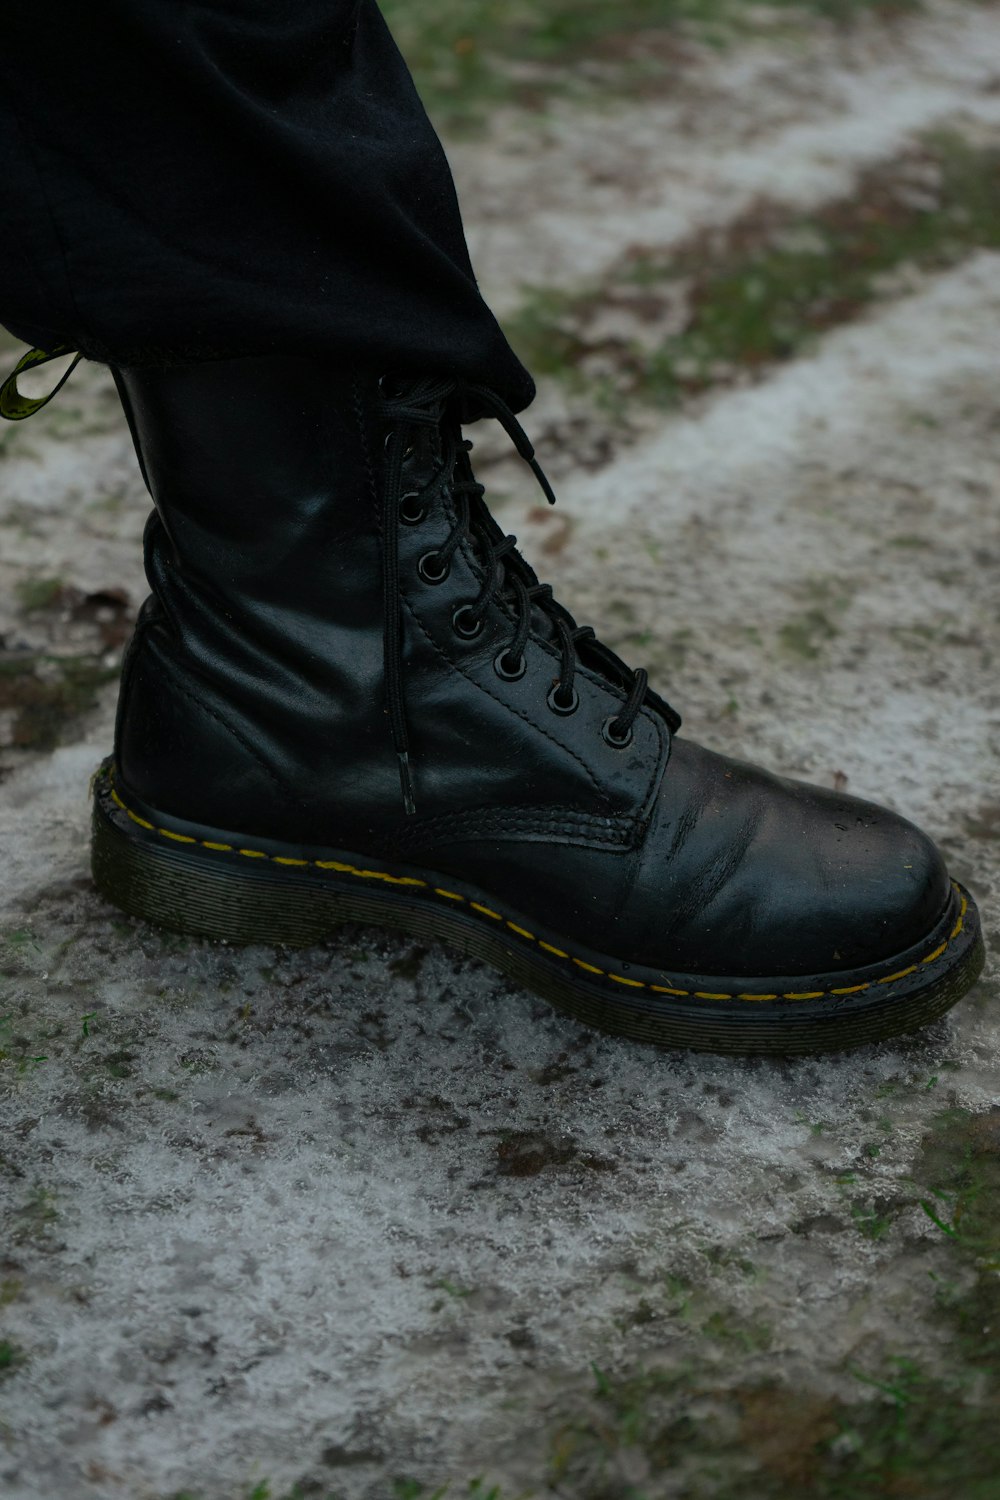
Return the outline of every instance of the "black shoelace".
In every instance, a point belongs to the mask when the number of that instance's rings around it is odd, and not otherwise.
[[[480,634],[491,602],[503,600],[514,618],[514,634],[494,660],[499,675],[512,681],[523,675],[534,609],[543,611],[560,652],[560,671],[548,694],[548,706],[557,714],[571,715],[579,701],[575,683],[582,647],[589,662],[628,693],[622,708],[605,722],[603,734],[610,745],[625,749],[632,741],[634,720],[649,701],[675,731],[681,718],[650,689],[647,671],[632,670],[596,638],[593,628],[579,625],[554,598],[551,585],[539,583],[516,551],[516,537],[502,534],[484,503],[485,488],[473,475],[470,457],[473,445],[461,435],[461,415],[469,410],[497,418],[534,474],[550,505],[557,501],[526,433],[507,405],[487,387],[443,379],[425,379],[402,384],[393,392],[383,380],[381,409],[388,426],[382,538],[384,609],[384,658],[388,715],[399,766],[404,805],[408,815],[417,812],[410,763],[402,662],[403,626],[399,571],[399,526],[419,522],[426,511],[425,500],[447,475],[457,521],[443,544],[420,559],[420,573],[428,584],[443,582],[459,547],[470,542],[482,566],[483,580],[477,597],[457,610],[453,622],[458,633],[469,640]],[[434,472],[419,491],[406,488],[405,463],[421,444],[427,452],[436,437],[439,443]]]

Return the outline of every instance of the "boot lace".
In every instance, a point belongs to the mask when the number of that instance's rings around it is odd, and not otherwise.
[[[602,727],[606,742],[621,749],[631,744],[634,723],[644,705],[654,706],[674,733],[680,726],[680,716],[650,688],[646,670],[632,670],[597,638],[591,626],[580,626],[554,597],[551,585],[540,583],[516,550],[516,536],[503,534],[485,504],[485,487],[475,479],[471,463],[472,442],[463,438],[461,424],[467,412],[494,417],[503,426],[518,453],[533,472],[547,500],[554,506],[556,497],[524,429],[506,403],[487,387],[453,379],[427,379],[402,382],[380,381],[380,412],[388,427],[384,497],[381,529],[384,614],[384,660],[387,706],[406,814],[416,814],[403,677],[403,622],[399,564],[399,525],[420,520],[425,512],[424,500],[447,475],[457,518],[444,543],[420,559],[419,572],[428,584],[444,581],[459,548],[468,543],[481,563],[482,583],[476,598],[455,611],[454,628],[469,640],[481,632],[491,603],[505,604],[513,624],[512,636],[494,660],[498,675],[513,681],[525,672],[525,652],[537,610],[544,616],[560,654],[559,670],[547,697],[550,708],[558,714],[572,714],[579,701],[575,683],[582,659],[626,693],[624,704]],[[436,448],[435,470],[419,491],[407,487],[405,464],[421,445],[426,453]]]

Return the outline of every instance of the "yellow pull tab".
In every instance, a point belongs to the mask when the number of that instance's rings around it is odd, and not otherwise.
[[[78,353],[64,374],[52,390],[44,396],[33,399],[25,396],[18,390],[17,379],[21,373],[72,352],[68,346],[58,346],[50,351],[32,349],[22,357],[13,371],[0,386],[0,416],[11,421],[23,420],[32,416],[52,399],[64,385],[83,356]]]

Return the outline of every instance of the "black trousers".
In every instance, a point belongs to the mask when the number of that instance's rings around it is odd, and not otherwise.
[[[448,162],[374,0],[50,0],[6,6],[0,36],[0,321],[19,339],[45,347],[65,342],[96,359],[125,366],[269,352],[323,354],[387,372],[449,374],[490,385],[517,410],[531,401],[533,386],[476,288]]]

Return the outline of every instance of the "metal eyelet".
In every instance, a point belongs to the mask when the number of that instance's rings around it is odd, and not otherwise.
[[[405,449],[403,455],[403,463],[405,464],[411,460],[415,452],[415,448],[413,444],[409,444]],[[384,447],[387,454],[394,435],[393,431],[390,429],[386,434],[384,441]]]
[[[548,692],[546,701],[549,708],[552,712],[560,716],[569,716],[575,713],[579,706],[580,699],[576,688],[572,689],[569,700],[561,700],[559,684],[555,684]]]
[[[453,611],[452,623],[455,633],[463,640],[474,640],[482,633],[484,626],[482,617],[475,614],[471,605],[466,604],[458,607]]]
[[[423,555],[418,561],[418,574],[426,584],[436,585],[442,583],[448,576],[450,572],[450,562],[441,563],[439,553],[434,550]]]
[[[506,648],[495,658],[494,669],[498,677],[505,681],[513,682],[519,680],[524,676],[527,669],[527,664],[523,655],[512,666],[508,661],[508,652]]]
[[[402,523],[408,525],[418,525],[426,518],[428,511],[427,506],[420,503],[420,495],[416,492],[407,492],[401,499],[399,509],[399,518]]]
[[[634,731],[630,726],[623,736],[617,735],[613,732],[613,727],[617,722],[617,716],[610,716],[604,723],[602,727],[602,736],[606,744],[615,749],[626,749],[632,744],[634,737]]]

